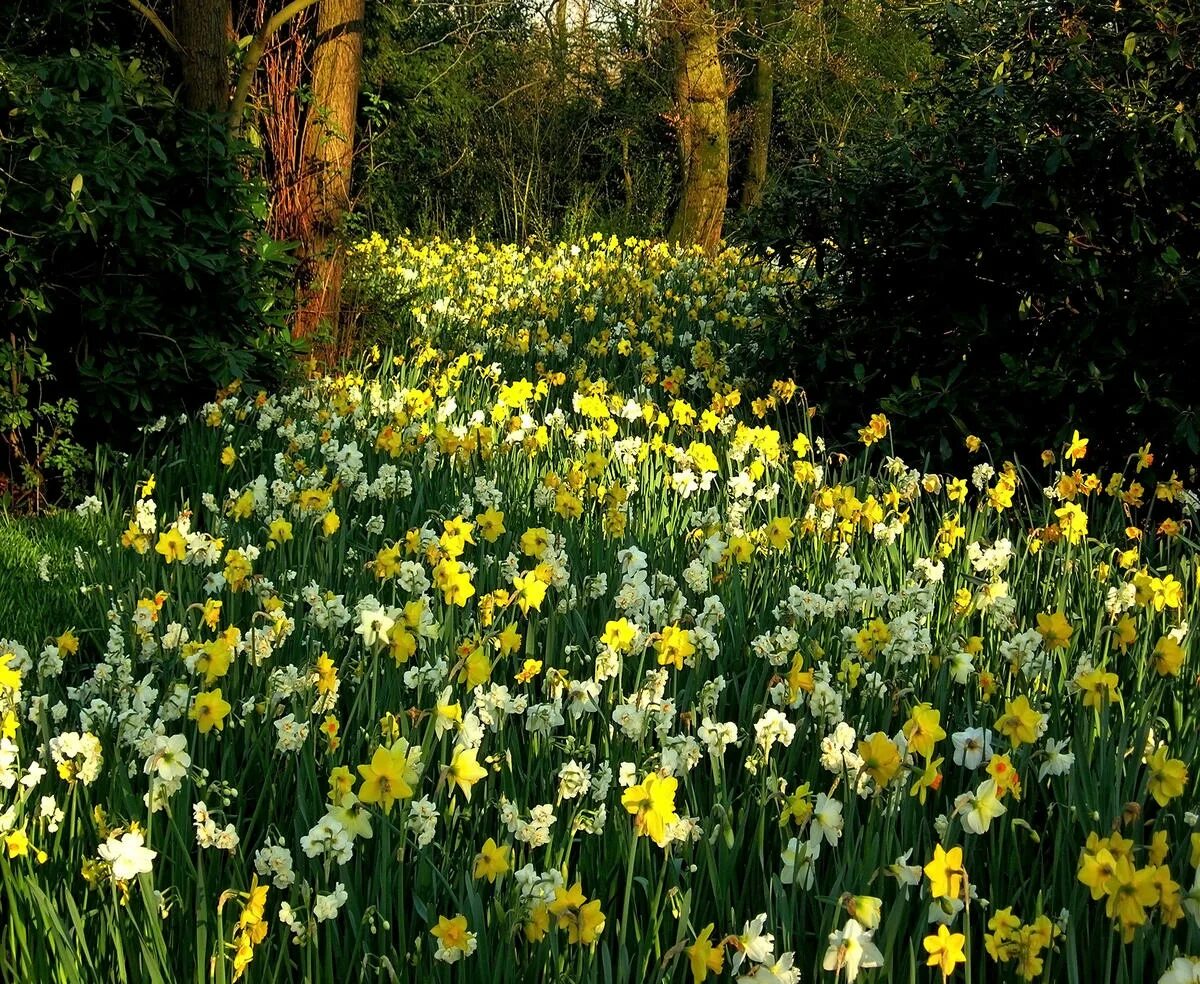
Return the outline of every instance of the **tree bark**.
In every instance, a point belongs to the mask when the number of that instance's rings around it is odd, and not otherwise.
[[[560,84],[565,80],[566,75],[568,52],[568,42],[569,38],[567,12],[567,0],[556,0],[554,8],[555,22],[555,30],[552,42],[556,70]]]
[[[746,171],[742,187],[741,206],[744,211],[761,206],[768,170],[769,152],[773,115],[774,68],[771,55],[767,45],[773,7],[772,0],[764,0],[755,13],[755,28],[756,50],[751,80],[750,105],[751,110],[750,137],[746,161]]]
[[[726,81],[719,54],[716,16],[706,0],[666,0],[664,9],[670,20],[675,49],[675,111],[682,177],[680,198],[670,231],[670,238],[681,243],[698,244],[711,251],[719,245],[728,195],[729,159],[729,138]]]
[[[229,98],[230,68],[230,47],[233,36],[231,0],[178,0],[174,8],[174,34],[180,45],[184,104],[190,109],[201,112],[220,113],[225,111]]]
[[[319,328],[337,329],[345,256],[338,238],[351,204],[351,171],[353,162],[356,110],[361,81],[365,0],[321,0],[318,8],[313,63],[312,98],[305,131],[303,192],[306,207],[311,210],[311,239],[300,246],[301,259],[306,268],[307,283],[302,285],[294,331],[297,337],[307,337]]]
[[[632,214],[634,197],[634,188],[630,162],[630,132],[624,129],[619,135],[622,157],[622,172],[624,195],[624,213],[627,218]]]

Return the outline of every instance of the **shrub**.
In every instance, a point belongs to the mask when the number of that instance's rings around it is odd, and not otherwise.
[[[245,175],[242,147],[231,145],[218,123],[184,112],[137,59],[126,60],[118,52],[93,49],[61,56],[0,58],[0,199],[6,219],[0,238],[0,301],[8,319],[7,338],[0,342],[0,360],[10,371],[0,403],[11,458],[27,466],[25,480],[36,482],[47,462],[42,437],[70,427],[74,400],[87,409],[75,423],[80,439],[126,442],[136,425],[190,405],[235,378],[266,383],[279,378],[289,354],[280,296],[288,249],[261,232],[267,202],[260,184]]]
[[[910,95],[896,132],[840,149],[828,148],[786,173],[755,231],[761,240],[781,247],[812,243],[816,284],[797,299],[791,343],[798,374],[837,415],[857,422],[876,407],[920,420],[902,429],[940,440],[943,456],[971,430],[1011,448],[1034,450],[1059,427],[1079,426],[1095,436],[1098,449],[1121,455],[1146,438],[1200,454],[1200,433],[1186,357],[1200,341],[1194,306],[1200,296],[1200,243],[1196,119],[1200,20],[1188,3],[1135,1],[1124,5],[1086,1],[1068,5],[948,4],[936,8],[925,26],[942,66]]]

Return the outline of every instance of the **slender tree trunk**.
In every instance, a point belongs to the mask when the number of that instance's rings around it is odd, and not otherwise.
[[[226,111],[230,93],[230,47],[233,36],[231,0],[178,0],[174,7],[174,33],[182,48],[181,59],[184,104],[190,109],[202,112],[218,113]]]
[[[554,54],[556,71],[561,85],[566,76],[569,37],[567,13],[567,0],[556,0],[554,9],[555,23],[555,30],[552,43]]]
[[[728,194],[729,140],[726,81],[719,54],[716,17],[707,0],[666,0],[664,8],[671,22],[675,43],[675,110],[682,176],[680,198],[670,231],[670,238],[683,243],[698,244],[709,250],[715,249],[720,240]]]
[[[622,172],[624,195],[624,213],[627,219],[631,214],[633,209],[634,189],[630,161],[630,135],[628,131],[622,131],[619,137],[622,155]]]
[[[769,55],[760,51],[756,57],[752,76],[750,140],[746,160],[746,172],[742,189],[741,205],[744,210],[752,209],[761,205],[767,174],[773,111],[773,66]]]
[[[312,97],[304,140],[304,197],[312,215],[310,241],[301,244],[300,251],[308,273],[308,283],[302,287],[294,332],[299,338],[309,335],[321,326],[337,328],[344,266],[344,248],[338,240],[344,220],[350,208],[351,172],[353,160],[356,110],[362,71],[364,0],[321,0],[318,7],[315,45],[313,52]]]

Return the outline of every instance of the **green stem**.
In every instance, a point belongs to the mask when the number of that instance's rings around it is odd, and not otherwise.
[[[621,920],[618,942],[619,953],[624,950],[633,882],[633,873],[638,841],[638,835],[634,831],[631,835],[630,847],[627,862]]]

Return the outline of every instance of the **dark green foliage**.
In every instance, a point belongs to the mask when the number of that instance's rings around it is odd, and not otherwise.
[[[0,48],[10,57],[18,53],[30,56],[68,53],[73,48],[83,50],[100,37],[117,47],[129,47],[135,42],[139,27],[145,24],[144,18],[127,3],[114,0],[8,0],[0,26]]]
[[[1200,12],[1187,0],[1136,0],[1120,5],[1086,0],[1072,4],[969,3],[937,5],[922,26],[943,63],[908,96],[894,132],[825,148],[784,174],[756,230],[764,242],[787,248],[809,244],[815,289],[797,299],[791,345],[797,375],[839,423],[861,422],[874,408],[910,418],[898,431],[912,449],[959,448],[963,434],[975,432],[1011,452],[1035,451],[1075,427],[1093,436],[1093,448],[1114,462],[1146,440],[1200,454],[1194,380],[1200,343],[1200,155],[1195,144],[1199,93]]]
[[[231,144],[219,123],[186,113],[137,59],[94,47],[58,56],[13,54],[0,59],[0,226],[0,299],[7,321],[3,346],[8,360],[20,363],[23,391],[5,394],[0,410],[28,417],[16,423],[27,426],[71,398],[83,407],[76,428],[80,439],[127,443],[136,425],[196,403],[236,377],[265,384],[279,378],[289,354],[281,292],[288,250],[262,233],[267,205],[262,187],[244,174],[243,148]]]

